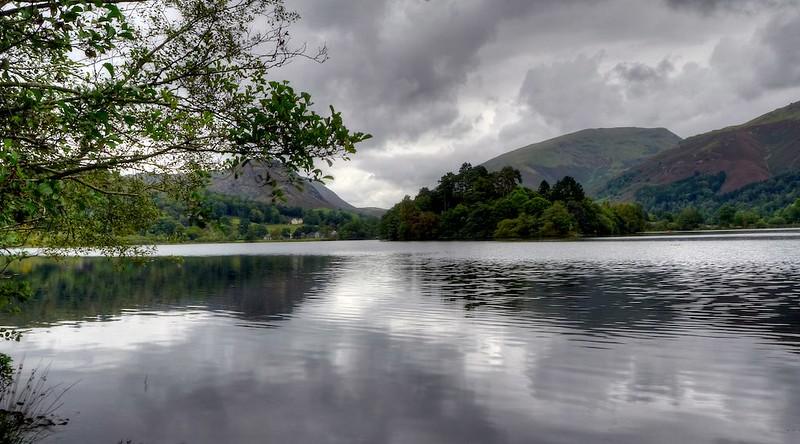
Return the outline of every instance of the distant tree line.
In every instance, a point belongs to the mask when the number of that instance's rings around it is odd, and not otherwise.
[[[155,223],[139,234],[148,240],[180,242],[185,241],[237,241],[308,239],[377,239],[379,219],[341,210],[327,209],[309,209],[260,202],[239,197],[207,192],[202,192],[191,199],[177,200],[162,195],[156,198],[157,205],[162,214]]]
[[[800,173],[790,173],[775,177],[763,182],[754,183],[732,192],[722,194],[720,190],[726,179],[726,174],[722,172],[714,175],[699,175],[665,186],[649,186],[637,191],[636,198],[649,214],[649,230],[691,230],[699,228],[758,228],[792,226],[800,223]]]
[[[663,211],[651,214],[648,224],[649,229],[661,231],[680,230],[694,230],[699,228],[720,229],[732,228],[736,229],[775,228],[794,226],[800,224],[800,197],[792,203],[781,209],[774,211],[765,211],[760,208],[751,208],[741,204],[729,203],[723,204],[713,211],[702,210],[694,206],[689,206],[673,213]]]
[[[581,185],[568,175],[551,186],[544,180],[536,191],[520,185],[521,179],[519,171],[509,167],[491,173],[484,167],[464,163],[458,172],[443,175],[434,189],[422,188],[414,198],[407,196],[384,215],[380,224],[380,237],[388,240],[501,239],[617,235],[636,233],[644,229],[647,217],[639,205],[627,203],[598,203],[587,197]]]

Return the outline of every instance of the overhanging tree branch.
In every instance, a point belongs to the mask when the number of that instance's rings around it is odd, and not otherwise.
[[[368,135],[348,130],[338,112],[319,115],[308,94],[296,92],[288,83],[269,81],[271,70],[297,57],[321,57],[288,46],[287,27],[298,18],[278,0],[182,0],[177,2],[130,0],[70,2],[25,0],[0,2],[0,227],[7,227],[0,235],[3,245],[17,244],[35,236],[38,243],[51,246],[95,246],[124,249],[124,236],[145,229],[158,215],[149,193],[156,188],[178,196],[189,196],[211,171],[237,167],[251,161],[282,165],[290,178],[302,172],[318,180],[323,175],[314,162],[346,159]],[[255,21],[269,29],[252,33]],[[132,4],[123,12],[119,5]]]

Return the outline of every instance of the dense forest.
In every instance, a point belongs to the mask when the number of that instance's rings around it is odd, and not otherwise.
[[[581,185],[570,177],[565,177],[552,185],[544,180],[536,191],[520,185],[521,179],[519,171],[509,167],[491,173],[484,167],[464,163],[458,172],[443,175],[434,189],[422,188],[414,199],[408,196],[383,215],[380,226],[381,238],[390,240],[501,239],[615,235],[632,234],[645,229],[646,215],[639,205],[627,203],[598,203],[587,197]]]
[[[187,203],[161,195],[155,199],[162,214],[152,226],[140,233],[141,237],[150,240],[174,242],[189,241],[285,240],[294,239],[372,239],[377,238],[379,219],[342,210],[322,209],[307,209],[276,204],[268,204],[238,197],[208,192],[203,192]]]
[[[725,172],[712,175],[699,175],[665,186],[652,186],[644,187],[636,193],[636,199],[650,214],[650,228],[657,230],[691,230],[699,227],[718,228],[750,228],[781,227],[800,223],[800,173],[788,173],[760,182],[748,185],[733,192],[721,194],[720,189],[726,178]]]

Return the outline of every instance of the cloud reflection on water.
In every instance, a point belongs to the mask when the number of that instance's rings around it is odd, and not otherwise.
[[[167,261],[117,278],[111,293],[93,287],[104,283],[103,268],[93,263],[93,278],[69,284],[70,294],[62,293],[69,264],[34,277],[54,285],[34,306],[45,325],[28,318],[32,328],[18,347],[2,344],[3,350],[25,354],[28,360],[52,360],[51,379],[82,382],[67,394],[64,414],[74,418],[69,427],[52,438],[54,442],[115,442],[122,438],[145,442],[315,442],[416,443],[463,442],[768,443],[796,443],[800,403],[797,316],[800,284],[794,277],[800,254],[768,255],[787,246],[765,240],[734,249],[712,245],[695,257],[672,255],[669,248],[636,256],[608,257],[609,244],[579,244],[584,260],[519,256],[520,244],[467,244],[460,256],[437,251],[434,244],[416,252],[386,250],[383,254],[312,257],[259,256],[220,258],[188,258],[178,271]],[[459,244],[443,244],[441,250],[459,249]],[[743,259],[737,252],[747,251],[756,260]]]

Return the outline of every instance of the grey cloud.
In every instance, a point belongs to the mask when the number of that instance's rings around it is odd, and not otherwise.
[[[798,98],[791,96],[792,91],[800,94],[800,83],[788,84],[795,87],[787,89],[766,88],[758,73],[742,68],[741,63],[749,64],[748,58],[738,60],[738,70],[726,71],[719,62],[710,67],[687,62],[679,68],[670,68],[663,62],[653,66],[641,63],[617,65],[609,70],[603,70],[603,56],[596,55],[592,57],[580,56],[572,60],[540,65],[530,69],[519,92],[519,100],[529,108],[527,119],[542,118],[561,134],[586,128],[623,126],[666,127],[682,136],[688,136],[751,119],[759,114],[787,104]],[[724,43],[725,48],[735,47],[734,43]]]
[[[774,7],[782,3],[786,3],[785,1],[775,0],[666,0],[667,4],[674,8],[695,10],[705,14],[716,12],[722,10],[726,11],[751,12],[759,8],[770,7]]]
[[[781,90],[800,88],[800,10],[795,8],[781,11],[750,35],[739,38],[722,37],[715,46],[707,67],[690,61],[678,67],[673,60],[667,58],[656,64],[637,62],[618,62],[610,69],[604,68],[605,55],[585,56],[535,66],[528,71],[519,93],[519,99],[535,113],[563,132],[598,126],[665,126],[688,135],[735,123],[739,120],[757,116],[745,103],[763,100],[777,108],[798,98],[778,95]],[[728,106],[729,120],[722,120],[717,113]]]
[[[569,0],[430,0],[286,0],[288,6],[299,11],[303,18],[292,31],[295,41],[307,41],[311,47],[327,43],[331,60],[321,65],[297,61],[278,74],[311,93],[318,105],[335,104],[351,128],[372,133],[374,138],[361,146],[353,162],[338,169],[376,177],[375,189],[357,179],[348,179],[334,169],[332,187],[347,200],[373,205],[389,205],[394,202],[373,200],[370,196],[414,192],[464,162],[478,163],[507,150],[583,127],[624,126],[665,126],[684,136],[743,120],[793,99],[777,92],[798,85],[800,20],[796,19],[797,2],[773,0],[650,0]]]
[[[598,55],[590,57],[582,55],[572,60],[534,67],[528,71],[520,91],[520,99],[548,121],[566,132],[596,126],[602,121],[623,111],[622,89],[608,82],[608,76],[600,72],[599,66],[602,56]]]
[[[335,1],[311,4],[304,1],[297,2],[297,8],[307,21],[305,34],[315,32],[322,35],[330,49],[331,59],[308,80],[317,87],[315,91],[345,104],[352,115],[380,140],[395,138],[413,141],[425,131],[449,125],[459,117],[458,94],[470,74],[481,68],[476,57],[480,49],[493,39],[501,23],[529,14],[534,10],[564,6],[553,0],[534,2],[523,0],[509,0],[494,2],[476,1],[452,1],[359,2]],[[306,71],[301,77],[310,75]]]
[[[655,66],[650,66],[644,63],[632,62],[620,63],[616,65],[612,71],[628,88],[627,92],[629,96],[640,97],[645,95],[654,88],[660,88],[665,86],[669,79],[670,74],[675,71],[675,65],[670,61],[665,59]]]
[[[627,81],[632,82],[651,82],[664,80],[675,68],[671,61],[665,59],[654,67],[649,66],[643,63],[631,62],[620,63],[615,66],[614,72]]]
[[[485,151],[497,142],[493,140],[479,139],[460,145],[458,150],[444,150],[427,153],[412,152],[395,154],[388,158],[385,154],[366,151],[362,153],[353,160],[355,166],[367,171],[381,170],[380,177],[405,189],[409,190],[409,193],[415,194],[415,190],[423,186],[431,186],[436,184],[438,180],[445,172],[456,170],[464,162],[480,163],[476,160],[487,160],[480,157],[480,153]],[[391,164],[391,168],[386,168],[387,164]]]
[[[294,1],[288,2],[292,7],[299,8],[302,13],[302,20],[307,24],[317,29],[334,28],[340,31],[353,30],[361,28],[376,28],[382,16],[386,15],[388,0],[352,0],[350,1],[316,1],[312,2]]]
[[[740,95],[746,98],[753,98],[770,91],[800,86],[800,10],[794,8],[776,16],[765,25],[749,40],[724,39],[717,45],[711,58],[711,66],[719,72],[720,77],[728,79]]]
[[[783,15],[771,21],[764,31],[762,37],[762,42],[767,49],[771,60],[767,63],[759,65],[765,84],[768,88],[782,88],[800,85],[800,12],[786,16]]]

